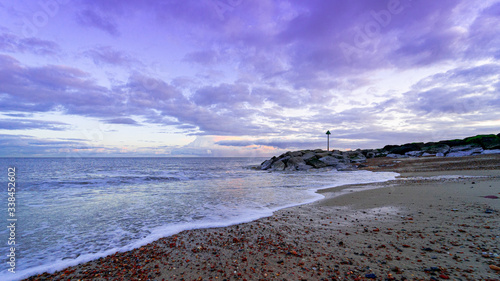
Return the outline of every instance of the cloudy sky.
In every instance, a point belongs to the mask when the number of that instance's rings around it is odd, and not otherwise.
[[[331,130],[330,147],[337,149],[375,148],[389,144],[459,138],[477,134],[500,133],[500,1],[439,0],[378,0],[374,1],[304,0],[84,0],[7,0],[0,3],[0,156],[60,156],[65,157],[100,156],[269,156],[288,150],[310,148],[326,148],[326,131]]]

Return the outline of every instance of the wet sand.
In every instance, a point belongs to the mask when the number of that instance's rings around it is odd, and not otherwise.
[[[398,171],[402,177],[385,183],[344,186],[320,191],[326,199],[306,205],[280,210],[270,217],[247,223],[228,227],[185,231],[175,236],[164,238],[135,250],[116,254],[50,274],[44,274],[32,277],[26,280],[392,280],[500,280],[500,198],[500,172],[500,155],[486,155],[462,158],[371,159],[364,169],[379,171]],[[358,188],[371,190],[354,192]],[[347,193],[339,197],[339,192]]]

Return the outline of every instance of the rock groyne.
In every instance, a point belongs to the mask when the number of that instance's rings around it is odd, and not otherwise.
[[[490,135],[479,135],[462,139],[447,140],[423,143],[423,142],[410,143],[399,145],[387,145],[379,149],[358,149],[354,151],[342,151],[338,150],[328,151],[322,149],[291,151],[284,153],[277,157],[276,156],[261,163],[260,169],[264,170],[281,171],[297,171],[330,167],[342,171],[356,170],[368,158],[385,157],[398,158],[421,157],[459,157],[483,154],[500,154],[500,134],[496,135],[492,134]]]

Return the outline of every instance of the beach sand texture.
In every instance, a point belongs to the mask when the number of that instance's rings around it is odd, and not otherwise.
[[[320,191],[326,198],[311,204],[280,210],[270,217],[247,223],[228,227],[185,231],[171,237],[164,238],[135,250],[116,254],[50,274],[42,274],[26,280],[434,280],[500,280],[500,200],[494,197],[500,197],[500,155],[483,155],[462,158],[370,159],[365,169],[377,171],[395,171],[402,174],[399,179],[383,183],[345,186]],[[358,193],[354,189],[368,189]]]

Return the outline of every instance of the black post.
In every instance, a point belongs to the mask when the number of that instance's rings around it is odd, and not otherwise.
[[[329,130],[325,133],[327,134],[327,151],[329,151],[329,135],[331,134]]]

